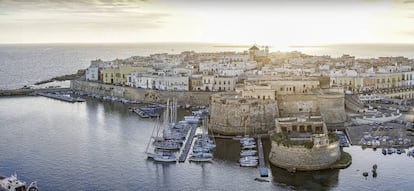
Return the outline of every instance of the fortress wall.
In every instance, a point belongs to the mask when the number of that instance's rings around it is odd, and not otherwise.
[[[316,95],[314,94],[296,94],[292,95],[277,95],[278,104],[280,116],[283,117],[287,117],[301,115],[320,115],[319,105],[319,101]]]
[[[105,96],[111,96],[124,97],[129,99],[133,99],[141,102],[148,103],[162,102],[166,102],[168,98],[176,97],[179,104],[204,105],[208,105],[210,102],[210,96],[218,92],[200,92],[178,91],[162,91],[158,90],[142,89],[104,84],[92,82],[82,81],[71,81],[71,89],[76,90],[80,90],[89,93],[98,93]]]
[[[212,96],[210,107],[210,128],[216,133],[227,135],[239,135],[261,133],[266,133],[270,130],[273,130],[275,126],[274,122],[274,118],[278,117],[277,101],[273,100],[261,100],[254,98],[247,99],[238,97],[238,94],[234,93],[235,94],[216,94]]]
[[[329,126],[329,124],[334,124],[343,123],[346,121],[345,104],[345,95],[342,93],[327,93],[319,95],[318,94],[319,104],[321,114],[324,118],[325,123]]]
[[[315,146],[311,149],[304,148],[303,146],[294,146],[286,147],[282,145],[278,145],[276,142],[272,141],[272,145],[271,150],[269,156],[269,160],[272,164],[282,168],[289,169],[295,169],[300,171],[315,170],[327,169],[336,161],[340,159],[340,151],[339,142],[332,143],[328,145],[322,146]]]

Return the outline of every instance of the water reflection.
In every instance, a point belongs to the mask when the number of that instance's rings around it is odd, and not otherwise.
[[[273,177],[273,183],[278,186],[299,190],[330,190],[338,185],[339,169],[331,170],[314,171],[306,172],[299,172],[291,173],[285,170],[275,166],[271,165],[271,170]]]

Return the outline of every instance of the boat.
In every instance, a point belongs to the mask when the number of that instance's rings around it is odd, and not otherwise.
[[[191,124],[199,124],[201,121],[201,117],[197,115],[192,115],[188,116],[184,116],[184,120]]]
[[[255,144],[252,144],[248,145],[243,145],[242,148],[245,149],[251,149],[256,148],[256,145]]]
[[[171,152],[167,151],[158,151],[154,153],[148,153],[148,158],[152,158],[156,161],[161,162],[176,162],[177,160],[177,158],[175,154]]]
[[[240,166],[249,167],[253,167],[258,165],[258,161],[259,160],[250,158],[244,157],[242,157],[242,159],[241,157],[239,161],[240,165]]]
[[[240,139],[240,143],[242,144],[246,142],[255,142],[255,139],[253,137],[245,136],[241,138]]]
[[[408,150],[407,155],[410,156],[414,156],[414,149],[410,150]]]
[[[240,158],[244,158],[252,160],[258,160],[259,159],[258,156],[244,156]]]
[[[163,141],[157,141],[153,143],[153,145],[156,149],[171,150],[178,150],[180,149],[180,145],[176,142],[172,140],[165,140]]]
[[[11,177],[0,176],[0,190],[3,191],[39,191],[39,189],[37,185],[37,182],[33,182],[27,186],[26,187],[26,183],[24,181],[18,180],[16,172],[15,174],[10,176]]]
[[[189,159],[189,161],[201,162],[205,162],[210,161],[213,159],[213,155],[210,153],[202,152],[198,152],[200,153],[193,153]]]
[[[252,156],[257,154],[257,150],[249,149],[251,150],[242,150],[240,154],[242,156]]]
[[[392,112],[390,116],[386,116],[384,115],[377,117],[379,116],[375,116],[369,117],[363,116],[363,118],[352,118],[352,121],[360,125],[375,123],[383,123],[395,120],[402,116],[402,114],[401,113],[397,113],[397,115],[394,115]]]

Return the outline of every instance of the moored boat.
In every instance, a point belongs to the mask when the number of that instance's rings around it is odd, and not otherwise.
[[[39,191],[39,189],[37,185],[37,182],[33,182],[28,186],[27,187],[25,182],[17,179],[17,174],[15,174],[8,177],[0,176],[0,190],[3,191]]]

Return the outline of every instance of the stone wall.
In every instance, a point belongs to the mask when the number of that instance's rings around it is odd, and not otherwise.
[[[325,92],[320,92],[312,94],[292,95],[279,95],[277,96],[279,111],[281,117],[286,117],[306,115],[319,115],[323,116],[323,118],[329,129],[333,129],[337,128],[338,124],[343,124],[346,120],[345,105],[345,97],[343,93],[335,92],[330,92],[326,89]],[[335,126],[335,128],[331,127]]]
[[[146,103],[162,102],[160,103],[166,102],[168,98],[177,98],[178,104],[204,105],[208,105],[210,102],[210,96],[218,92],[200,92],[178,91],[163,91],[157,90],[141,89],[129,87],[111,85],[93,82],[81,81],[75,80],[77,81],[71,81],[71,89],[76,90],[80,90],[89,93],[98,93],[102,95],[109,96],[113,96],[122,97],[135,100]]]
[[[241,98],[241,95],[236,93],[221,93],[212,95],[210,106],[210,129],[217,133],[225,135],[238,135],[262,133],[266,133],[270,130],[273,130],[275,126],[274,119],[279,116],[278,112],[277,101],[268,99],[269,100],[263,100],[255,98]]]
[[[319,104],[318,97],[314,94],[294,94],[292,95],[277,95],[278,104],[279,112],[281,117],[288,117],[302,115],[320,115]]]
[[[345,104],[345,97],[343,93],[326,93],[324,94],[318,95],[319,103],[320,110],[326,124],[335,123],[343,123],[346,121]]]
[[[300,171],[317,170],[325,169],[329,168],[334,162],[340,159],[340,148],[338,142],[332,143],[328,145],[322,146],[315,146],[311,149],[304,148],[303,146],[293,146],[287,147],[282,145],[278,145],[276,142],[272,141],[271,150],[269,156],[269,160],[273,165],[290,170],[293,169]]]

